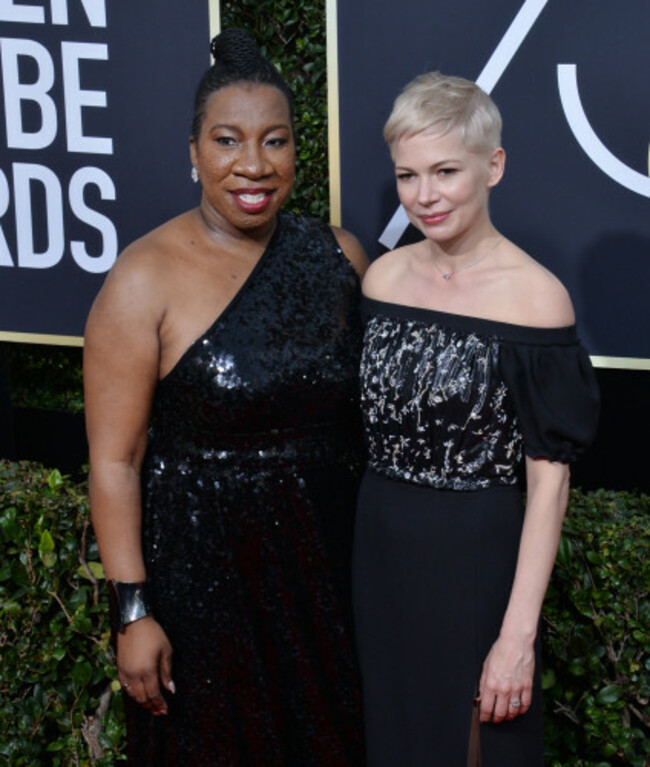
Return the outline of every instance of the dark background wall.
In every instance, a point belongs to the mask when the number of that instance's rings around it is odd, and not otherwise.
[[[359,237],[373,256],[386,249],[382,233],[398,206],[392,165],[380,131],[400,90],[418,74],[435,69],[482,83],[500,108],[504,125],[502,140],[507,156],[505,176],[491,194],[491,213],[496,227],[560,278],[572,295],[581,337],[591,355],[628,359],[630,367],[650,358],[650,179],[648,175],[648,127],[650,120],[648,92],[650,3],[619,3],[614,14],[605,0],[573,0],[569,3],[534,0],[492,0],[488,2],[430,0],[424,7],[421,0],[338,0],[338,24],[342,223]],[[578,94],[562,98],[566,64],[575,66]],[[590,128],[575,126],[569,116],[581,108]],[[520,46],[506,45],[514,29],[519,34]],[[521,21],[521,11],[531,9],[528,21]],[[581,145],[591,135],[589,152]]]
[[[602,398],[600,430],[595,444],[574,468],[574,483],[584,486],[650,490],[650,471],[645,467],[650,456],[650,300],[650,180],[648,176],[648,132],[650,105],[648,97],[650,3],[619,3],[614,14],[604,0],[574,0],[570,4],[538,0],[492,0],[488,3],[408,0],[337,0],[342,224],[360,237],[372,257],[388,249],[383,234],[398,205],[392,165],[380,131],[401,88],[420,72],[436,70],[477,81],[492,95],[504,118],[503,142],[507,155],[505,178],[491,195],[491,211],[496,227],[555,273],[568,287],[575,305],[579,332],[590,354],[596,355]],[[583,147],[584,135],[569,120],[570,111],[581,106],[601,155]],[[578,93],[563,103],[560,84],[567,64],[575,65]],[[407,228],[396,245],[421,236]],[[519,46],[510,44],[518,34]]]
[[[601,390],[602,404],[599,429],[595,442],[586,454],[574,465],[572,473],[572,484],[587,489],[604,488],[622,490],[638,490],[650,494],[650,469],[648,463],[650,456],[650,372],[637,370],[596,369],[596,373]]]
[[[647,156],[648,102],[644,83],[649,69],[645,16],[650,6],[629,3],[612,19],[606,3],[577,0],[569,6],[548,4],[492,92],[506,119],[504,138],[509,154],[508,177],[492,201],[495,218],[516,240],[543,259],[566,281],[579,277],[572,288],[582,327],[587,327],[590,352],[601,355],[650,357],[647,290],[650,279],[639,267],[650,267],[648,199],[615,184],[582,151],[568,127],[557,95],[556,66],[560,62],[577,61],[584,104],[603,141],[629,165],[643,171],[641,156]],[[382,252],[377,239],[396,205],[389,159],[378,131],[399,88],[416,72],[435,67],[476,79],[519,9],[526,4],[521,0],[497,0],[482,7],[465,0],[453,4],[433,3],[424,16],[419,0],[396,4],[385,0],[338,2],[339,27],[350,32],[339,40],[342,126],[344,224],[363,239],[370,252]],[[83,86],[108,89],[111,124],[107,129],[88,126],[89,133],[113,135],[118,151],[110,161],[119,194],[115,207],[128,212],[128,224],[119,228],[124,242],[192,202],[185,152],[189,105],[185,103],[196,73],[207,63],[206,43],[207,5],[194,4],[199,32],[184,18],[184,36],[165,37],[164,29],[179,26],[159,13],[153,19],[149,11],[130,11],[119,19],[109,16],[106,34],[111,61],[139,75]],[[645,468],[650,449],[649,370],[597,369],[603,400],[600,432],[593,447],[574,468],[574,481],[586,487],[650,490],[650,472]],[[82,415],[10,406],[7,361],[9,344],[0,344],[0,456],[41,460],[66,472],[77,471],[87,456]],[[178,54],[192,58],[191,66],[175,68],[184,104],[164,119],[166,148],[156,149],[158,137],[143,128],[149,121],[118,105],[140,100],[146,112],[168,104],[170,77],[165,73]],[[182,200],[157,202],[144,190],[127,183],[138,167],[137,179],[155,179],[157,188],[177,187],[160,174],[183,179]],[[80,39],[89,31],[84,17],[70,16]],[[0,288],[11,293],[8,287],[7,269],[0,269]],[[130,51],[116,52],[128,29]],[[368,182],[379,174],[386,178],[375,190]],[[142,89],[143,78],[157,82],[154,89]],[[422,34],[427,45],[418,49],[415,34]],[[545,188],[541,202],[535,202],[533,191]],[[279,30],[270,30],[268,45],[278,38]],[[17,29],[22,36],[34,31],[33,26]],[[310,49],[307,57],[311,63],[320,55]],[[102,72],[102,62],[96,62],[96,77]],[[600,198],[613,193],[614,204]],[[557,239],[566,231],[569,240]]]
[[[130,242],[172,216],[196,204],[197,190],[191,181],[188,139],[191,127],[193,94],[197,81],[209,63],[209,0],[193,2],[113,3],[87,4],[106,13],[86,14],[81,3],[5,4],[0,13],[0,264],[0,338],[14,340],[17,333],[81,337],[88,310],[118,252]],[[66,24],[55,17],[53,7],[69,6]],[[28,9],[42,17],[39,23],[19,21]],[[56,126],[45,137],[36,140],[44,124]],[[80,120],[80,129],[72,130],[68,112]],[[28,194],[20,195],[25,176],[31,178]],[[71,191],[85,177],[81,194]],[[88,254],[84,259],[75,255],[80,247]],[[80,57],[70,64],[72,50]],[[65,77],[66,63],[74,75]]]

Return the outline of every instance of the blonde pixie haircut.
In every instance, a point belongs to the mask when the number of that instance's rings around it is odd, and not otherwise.
[[[502,121],[498,108],[489,96],[473,82],[462,78],[443,75],[437,71],[420,75],[407,84],[395,101],[392,112],[384,128],[383,135],[391,151],[399,140],[426,131],[445,133],[455,129],[459,130],[462,142],[467,149],[475,152],[492,151],[500,146]]]

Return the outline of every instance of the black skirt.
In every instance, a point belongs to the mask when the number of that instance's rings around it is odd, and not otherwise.
[[[463,492],[432,489],[382,477],[367,471],[361,487],[356,524],[354,560],[354,602],[357,638],[362,669],[369,767],[466,767],[473,697],[487,653],[498,636],[514,576],[523,517],[522,499],[516,486]],[[481,725],[482,767],[534,767],[542,764],[539,641],[532,709],[510,722]]]

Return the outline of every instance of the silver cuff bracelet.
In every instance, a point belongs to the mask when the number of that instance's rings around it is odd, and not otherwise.
[[[147,582],[120,582],[112,579],[108,581],[110,616],[111,627],[114,633],[121,633],[127,625],[151,614],[149,595],[149,588]]]

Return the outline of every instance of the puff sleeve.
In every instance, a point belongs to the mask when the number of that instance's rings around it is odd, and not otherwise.
[[[564,463],[571,463],[590,445],[596,433],[600,403],[599,390],[589,357],[575,335],[575,327],[543,331],[544,338],[542,343],[503,342],[500,351],[501,372],[512,396],[524,441],[525,454],[532,458],[542,458]]]

